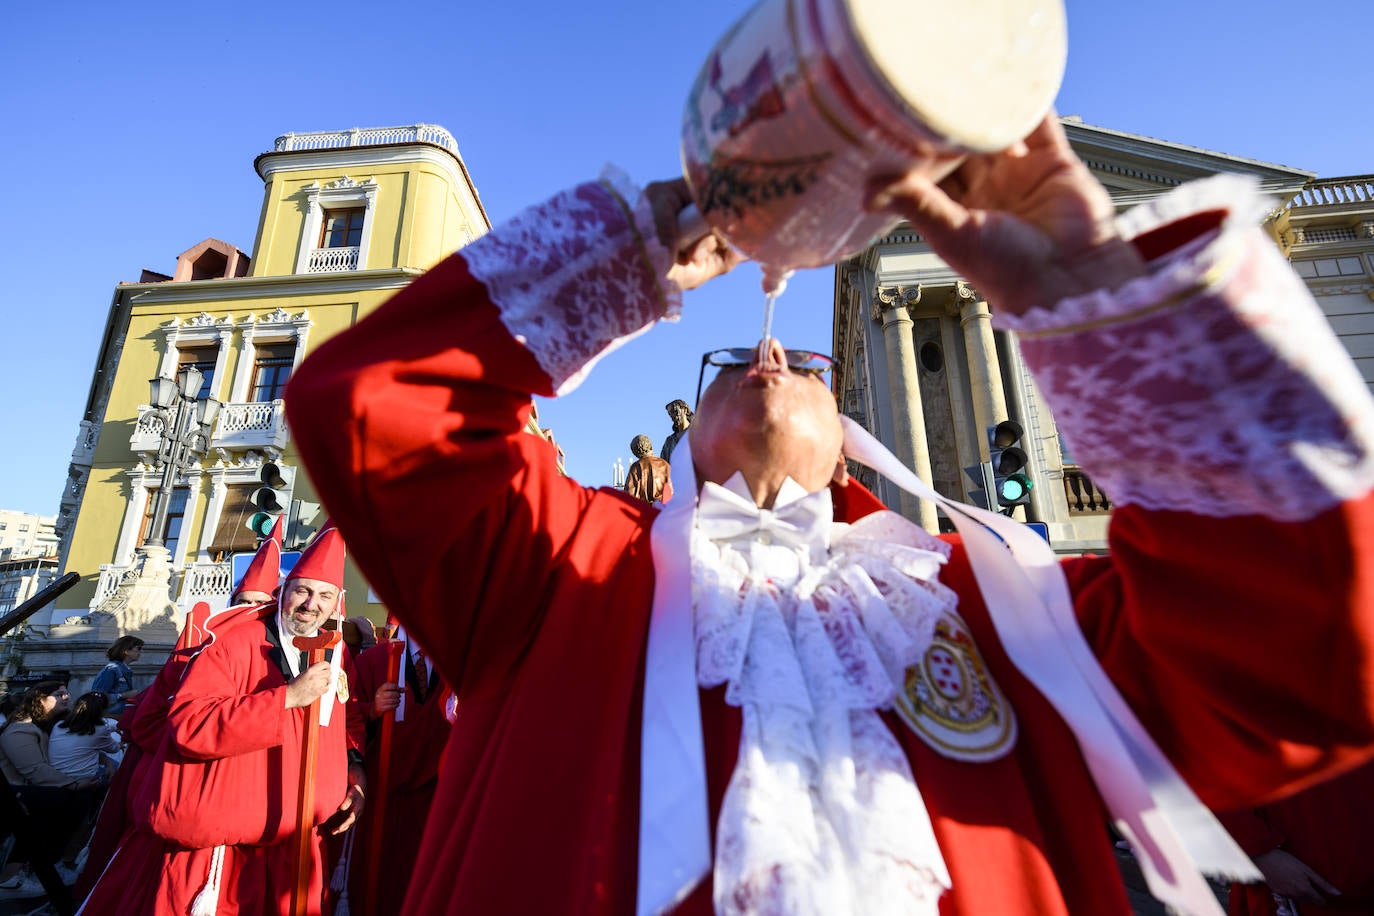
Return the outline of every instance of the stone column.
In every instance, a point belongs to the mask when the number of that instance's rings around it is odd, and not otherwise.
[[[1009,418],[988,303],[968,284],[961,281],[956,283],[952,300],[957,304],[969,369],[969,378],[976,425],[976,438],[981,462],[990,459],[986,432],[987,428]]]
[[[871,315],[872,319],[881,323],[888,366],[890,401],[893,418],[893,437],[894,453],[901,462],[912,469],[920,479],[930,484],[933,479],[916,365],[911,309],[921,300],[921,286],[879,286],[876,291]],[[899,498],[902,514],[932,533],[938,533],[938,518],[934,504],[902,491]]]

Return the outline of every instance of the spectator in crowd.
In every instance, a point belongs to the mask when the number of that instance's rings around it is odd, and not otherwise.
[[[22,896],[35,882],[20,868],[23,863],[38,860],[53,861],[67,851],[57,869],[64,879],[73,881],[76,871],[74,856],[78,849],[72,849],[69,842],[97,800],[100,781],[97,777],[78,779],[53,767],[49,758],[49,731],[67,710],[69,694],[65,685],[57,681],[44,681],[29,689],[0,734],[0,769],[29,815],[30,842],[16,845],[10,864],[0,875],[0,890],[11,896]]]
[[[77,779],[99,778],[105,784],[123,756],[123,742],[115,722],[105,717],[111,702],[109,696],[99,691],[92,691],[80,696],[64,719],[54,725],[49,742],[49,760],[53,767]]]
[[[361,654],[376,645],[376,633],[374,625],[366,616],[356,616],[344,620],[342,627],[342,638],[352,660],[356,662]]]
[[[0,697],[0,728],[3,728],[10,718],[20,702],[21,694],[12,692],[8,692],[4,696]]]
[[[91,689],[107,694],[112,702],[107,714],[117,717],[123,712],[127,703],[127,697],[135,692],[131,664],[138,661],[144,644],[143,640],[134,636],[126,635],[118,638],[106,652],[109,661],[92,682]]]

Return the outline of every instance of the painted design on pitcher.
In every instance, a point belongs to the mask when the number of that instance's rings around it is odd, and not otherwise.
[[[708,84],[719,98],[721,106],[711,117],[711,131],[725,131],[732,140],[756,122],[780,116],[786,111],[783,94],[777,82],[769,53],[765,50],[751,67],[742,81],[734,85],[722,87],[721,83],[724,77],[719,50],[713,55],[710,66]]]
[[[772,161],[742,159],[713,156],[707,166],[705,178],[698,188],[698,203],[703,215],[723,211],[736,218],[742,217],[745,212],[784,198],[801,196],[818,181],[821,168],[831,157],[832,153],[826,152],[810,156]]]
[[[966,761],[990,761],[1005,755],[1016,742],[1017,726],[1013,710],[988,670],[965,623],[957,615],[945,614],[937,624],[932,642],[922,661],[907,669],[905,682],[896,704],[899,715],[922,740],[943,756]]]

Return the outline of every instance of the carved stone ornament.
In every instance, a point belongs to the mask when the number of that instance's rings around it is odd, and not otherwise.
[[[259,323],[286,323],[292,321],[292,317],[286,310],[279,306],[275,310],[259,319]],[[297,319],[304,317],[304,312],[300,315],[296,316]]]
[[[134,632],[155,626],[179,627],[182,615],[178,607],[170,600],[169,593],[171,571],[168,552],[165,547],[145,545],[137,551],[133,562],[124,574],[114,592],[93,612],[112,615],[122,632]]]
[[[186,321],[184,327],[211,327],[218,323],[230,322],[232,320],[227,316],[219,322],[209,313],[202,311],[202,312]]]
[[[911,309],[921,301],[922,289],[921,284],[906,285],[879,286],[875,291],[871,315],[873,321],[881,321],[883,312],[894,309],[905,309],[910,313]]]
[[[327,183],[325,187],[329,189],[350,189],[358,186],[359,182],[345,175],[332,182]]]

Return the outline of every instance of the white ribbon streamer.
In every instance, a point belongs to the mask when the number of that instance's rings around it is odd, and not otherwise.
[[[1054,706],[1073,732],[1095,782],[1118,828],[1132,845],[1150,890],[1160,901],[1186,914],[1219,914],[1223,913],[1199,869],[1242,881],[1262,880],[1252,863],[1174,769],[1110,681],[1081,633],[1059,560],[1045,541],[1023,525],[1002,515],[946,499],[931,489],[858,424],[842,416],[845,455],[868,465],[910,493],[943,506],[962,537],[990,615],[1010,659]]]
[[[712,867],[704,751],[695,663],[690,567],[690,537],[697,487],[687,435],[675,447],[670,474],[676,498],[665,504],[651,530],[655,577],[653,606],[647,642],[641,745],[641,776],[637,916],[664,913],[682,902]]]

